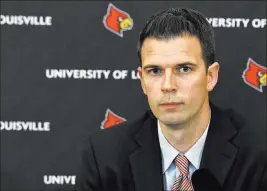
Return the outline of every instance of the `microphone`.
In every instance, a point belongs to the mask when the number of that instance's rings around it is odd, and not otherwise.
[[[195,171],[192,176],[192,182],[194,189],[194,191],[221,191],[222,188],[219,182],[213,174],[207,169],[199,169]]]

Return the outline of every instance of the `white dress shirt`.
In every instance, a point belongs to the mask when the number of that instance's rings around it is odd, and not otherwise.
[[[179,154],[179,150],[178,152],[166,139],[163,134],[158,120],[158,131],[159,141],[161,149],[162,159],[162,168],[163,176],[164,190],[166,191],[170,191],[175,181],[178,177],[180,173],[174,162],[175,157]],[[186,156],[189,161],[189,168],[190,178],[195,170],[199,169],[200,163],[205,142],[209,126],[209,123],[208,126],[201,137],[200,138],[184,155]]]

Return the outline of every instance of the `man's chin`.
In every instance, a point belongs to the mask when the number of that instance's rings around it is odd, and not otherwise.
[[[164,117],[160,117],[159,119],[161,122],[162,123],[167,126],[170,127],[176,127],[184,123],[186,121],[182,118],[177,118],[177,115],[176,118]]]

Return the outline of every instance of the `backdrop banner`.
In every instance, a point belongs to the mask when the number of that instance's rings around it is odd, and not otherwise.
[[[89,133],[110,127],[116,124],[133,120],[142,114],[149,108],[146,97],[142,91],[137,69],[140,63],[137,56],[137,49],[138,35],[148,18],[157,11],[172,7],[185,7],[197,10],[204,14],[215,30],[216,42],[217,60],[220,64],[219,81],[214,91],[210,93],[211,101],[222,108],[232,108],[244,116],[250,125],[245,130],[264,144],[264,138],[266,134],[266,2],[246,2],[242,1],[228,2],[159,1],[149,2],[98,1],[90,2],[80,1],[47,2],[43,1],[21,2],[7,2],[1,2],[1,119],[0,123],[1,135],[1,191],[68,191],[73,190],[81,156],[81,147],[85,138]]]

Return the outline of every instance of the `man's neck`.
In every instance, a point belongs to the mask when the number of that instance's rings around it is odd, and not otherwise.
[[[204,103],[203,106],[198,114],[191,119],[185,123],[184,124],[180,124],[177,128],[172,127],[168,127],[159,121],[160,125],[162,132],[167,141],[177,150],[184,153],[188,151],[199,139],[201,137],[208,126],[210,119],[210,108],[208,103]]]

